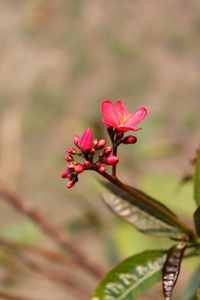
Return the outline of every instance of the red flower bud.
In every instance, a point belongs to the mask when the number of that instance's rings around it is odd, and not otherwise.
[[[86,167],[90,165],[90,162],[86,160],[84,163],[84,164]]]
[[[67,154],[66,153],[65,158],[68,162],[72,162],[73,161],[73,157],[71,155]]]
[[[69,170],[65,170],[61,175],[61,178],[67,178],[69,174]]]
[[[99,150],[105,147],[106,143],[106,140],[105,139],[101,139],[100,141],[99,139],[98,145],[97,143],[96,149]]]
[[[125,137],[122,142],[125,144],[135,144],[137,142],[137,138],[134,136],[130,135],[130,136]]]
[[[69,180],[67,184],[67,188],[70,188],[74,186],[76,181],[73,179],[71,180]]]
[[[93,146],[96,150],[97,143],[98,145],[98,140],[96,139],[94,139],[93,142]]]
[[[104,165],[100,165],[99,167],[99,171],[102,172],[102,173],[106,171],[106,167]]]
[[[75,135],[74,136],[74,144],[79,148],[81,148],[81,138],[79,136]]]
[[[103,156],[109,156],[112,152],[112,146],[107,146],[104,151],[103,154]]]
[[[72,170],[76,167],[75,166],[73,163],[69,163],[67,166],[67,169]]]
[[[77,150],[71,147],[68,147],[67,150],[67,152],[73,155],[73,154],[77,154]]]
[[[90,154],[93,155],[94,155],[96,151],[93,147],[93,149],[91,149]]]
[[[81,173],[85,170],[84,169],[82,165],[77,165],[75,168],[75,172],[77,173]]]
[[[103,155],[104,154],[100,153],[98,155],[99,159],[102,159]]]
[[[109,156],[103,161],[106,165],[114,165],[118,163],[119,159],[117,156],[113,155]]]
[[[83,153],[87,153],[91,150],[92,146],[92,141],[93,139],[92,132],[88,127],[83,133],[81,139],[81,148]]]

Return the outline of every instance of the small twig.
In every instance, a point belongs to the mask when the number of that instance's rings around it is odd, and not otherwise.
[[[14,255],[24,264],[26,265],[30,268],[44,277],[47,278],[64,286],[81,300],[87,300],[90,296],[87,294],[76,285],[71,278],[69,278],[65,275],[61,275],[49,268],[45,267],[45,268],[41,266],[42,265],[35,262],[34,262],[29,258],[26,257],[20,253],[16,250],[13,250],[9,249],[8,252]]]
[[[90,260],[66,235],[46,219],[40,212],[36,210],[34,206],[23,199],[13,192],[0,180],[0,196],[7,200],[15,207],[21,212],[30,218],[41,228],[67,251],[74,255],[75,258],[81,267],[88,271],[98,278],[98,279],[102,277],[104,273],[99,266],[90,261]]]
[[[19,296],[13,295],[4,291],[0,290],[0,296],[1,300],[2,298],[10,300],[42,300],[37,298],[30,298],[26,296]]]
[[[23,251],[34,254],[38,255],[46,259],[55,263],[56,263],[70,267],[73,267],[80,268],[80,266],[78,262],[74,259],[65,255],[52,251],[34,246],[31,245],[14,243],[9,241],[9,242],[4,239],[0,238],[0,245],[2,245],[2,247],[5,247],[10,249],[14,251]]]

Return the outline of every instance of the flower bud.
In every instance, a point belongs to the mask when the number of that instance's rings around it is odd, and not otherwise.
[[[81,148],[81,138],[79,136],[75,135],[74,136],[74,144],[79,148]]]
[[[77,165],[75,168],[75,172],[77,173],[81,173],[85,170],[84,169],[82,165]]]
[[[61,175],[61,178],[67,178],[69,173],[69,170],[65,170]]]
[[[67,169],[72,170],[76,167],[75,166],[73,163],[69,163],[67,166]]]
[[[84,163],[84,167],[85,165],[86,167],[90,165],[90,162],[86,160]]]
[[[76,181],[73,179],[71,180],[69,180],[67,184],[67,188],[70,188],[74,186]]]
[[[137,142],[137,138],[134,136],[131,135],[126,137],[121,141],[125,144],[135,144]]]
[[[68,153],[73,154],[71,155],[77,154],[77,150],[71,147],[68,147],[67,150]]]
[[[67,154],[66,153],[65,158],[68,162],[72,162],[73,161],[73,157],[71,155]]]
[[[93,149],[91,149],[90,154],[93,155],[94,155],[96,151],[93,147]]]
[[[82,152],[87,154],[91,149],[92,147],[92,141],[93,139],[92,132],[88,127],[83,133],[81,139],[81,146]]]
[[[104,151],[103,154],[103,156],[107,156],[106,157],[110,155],[112,152],[112,146],[107,146]]]
[[[105,163],[107,165],[114,165],[118,163],[119,159],[117,156],[113,155],[109,156],[102,162]]]
[[[104,154],[100,153],[98,155],[99,159],[102,159],[103,155]]]
[[[98,145],[98,140],[96,139],[94,139],[93,142],[93,146],[96,150],[97,143]]]
[[[104,165],[100,165],[98,169],[99,169],[99,171],[103,173],[104,172],[106,171],[106,167]]]
[[[101,139],[100,141],[99,139],[98,145],[97,143],[96,149],[99,150],[105,147],[106,143],[106,140],[105,139]]]
[[[118,131],[117,138],[119,140],[121,140],[123,138],[124,132],[120,131],[119,133]]]

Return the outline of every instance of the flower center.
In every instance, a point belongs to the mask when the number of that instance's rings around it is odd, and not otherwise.
[[[123,127],[125,123],[134,119],[133,117],[131,118],[129,117],[133,115],[131,114],[126,115],[125,111],[123,111],[123,117],[122,114],[119,112],[118,112],[120,120],[121,120],[121,125],[120,123],[119,127]]]

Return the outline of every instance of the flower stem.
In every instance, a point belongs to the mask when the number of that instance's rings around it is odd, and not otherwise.
[[[116,131],[114,139],[112,141],[113,155],[117,156],[117,148],[118,146],[116,142],[117,142],[117,133]],[[116,165],[115,163],[112,167],[112,177],[115,178],[116,178]]]
[[[116,176],[114,177],[112,172],[112,176],[105,172],[103,174],[96,169],[94,170],[97,172],[105,178],[129,194],[138,199],[142,202],[146,204],[170,220],[179,228],[190,237],[191,241],[193,241],[196,243],[200,242],[200,237],[190,228],[184,223],[175,216],[156,203],[151,201],[151,200],[144,195],[140,193],[136,190],[134,190],[130,187],[121,182]]]

